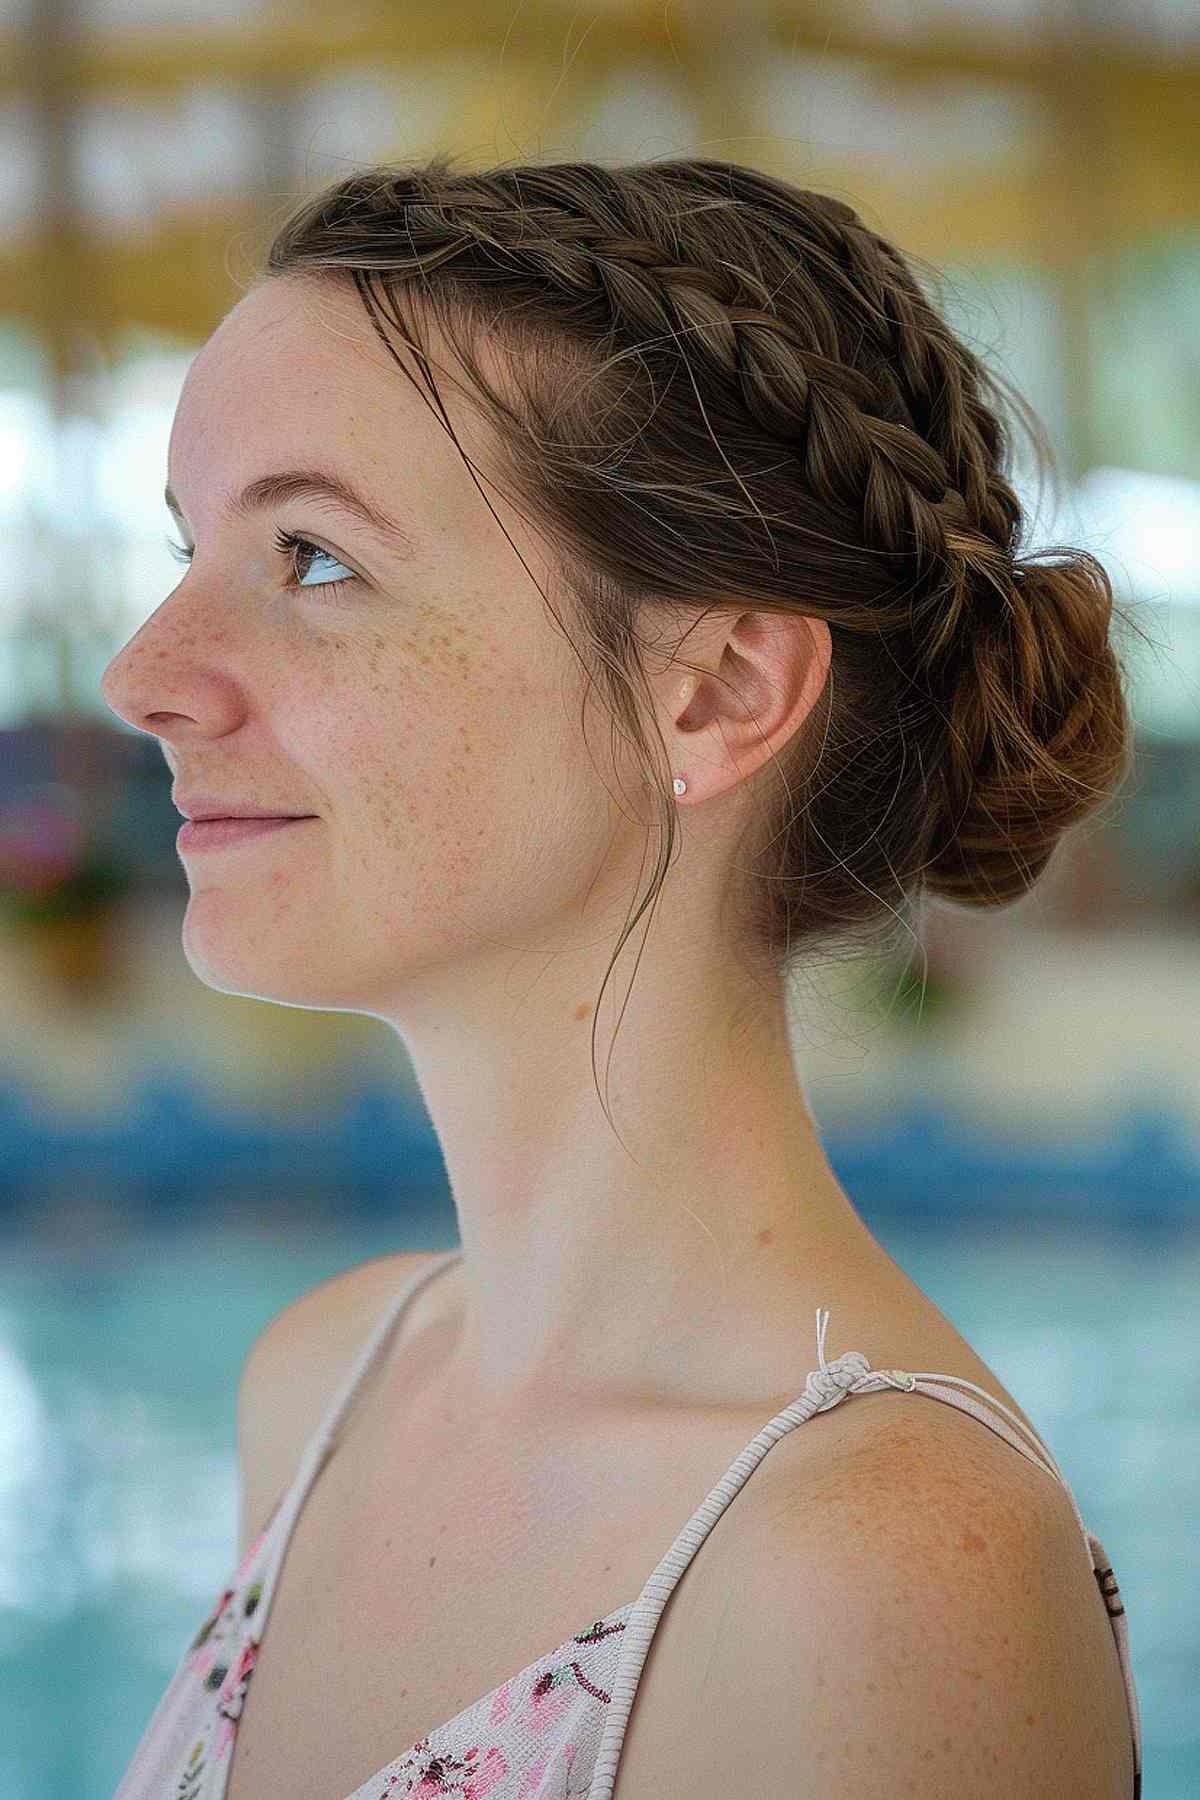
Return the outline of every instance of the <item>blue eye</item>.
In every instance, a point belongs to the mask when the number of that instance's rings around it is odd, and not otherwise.
[[[307,566],[313,558],[322,558],[340,568],[345,568],[334,555],[298,534],[279,529],[275,533],[273,541],[277,549],[291,559],[293,573],[297,575],[297,585],[309,592],[335,588],[357,578],[352,571],[335,581],[306,583],[299,579],[298,558],[304,559]],[[190,564],[194,551],[167,538],[167,548],[178,561]]]

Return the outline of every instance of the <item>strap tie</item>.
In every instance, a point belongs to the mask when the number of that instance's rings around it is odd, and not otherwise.
[[[819,1349],[820,1368],[809,1372],[805,1388],[805,1397],[816,1402],[816,1411],[827,1410],[839,1402],[869,1371],[869,1362],[861,1351],[848,1351],[828,1364],[824,1362],[823,1349]]]
[[[829,1318],[829,1309],[816,1308],[818,1368],[809,1372],[804,1392],[805,1397],[814,1403],[816,1411],[828,1410],[861,1384],[874,1386],[881,1383],[905,1391],[914,1391],[916,1382],[915,1375],[902,1369],[872,1370],[864,1353],[850,1350],[827,1364],[825,1360],[824,1347]]]

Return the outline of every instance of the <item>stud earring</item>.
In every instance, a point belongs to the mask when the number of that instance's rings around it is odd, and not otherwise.
[[[674,777],[673,786],[675,794],[679,796],[685,793],[687,788],[686,781],[679,777]]]

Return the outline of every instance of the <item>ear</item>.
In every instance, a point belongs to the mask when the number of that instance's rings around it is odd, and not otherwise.
[[[833,656],[829,624],[809,616],[750,610],[720,613],[709,610],[684,632],[665,670],[651,678],[661,728],[673,770],[686,775],[689,802],[710,799],[734,787],[778,755],[804,725],[824,692]]]

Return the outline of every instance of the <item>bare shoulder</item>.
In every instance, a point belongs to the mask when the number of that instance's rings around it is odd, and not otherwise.
[[[348,1268],[315,1284],[272,1316],[253,1343],[244,1362],[242,1387],[269,1373],[283,1354],[290,1374],[297,1374],[297,1360],[306,1363],[325,1352],[337,1360],[344,1349],[352,1355],[382,1308],[414,1271],[432,1261],[431,1253],[387,1253]]]
[[[264,1523],[272,1505],[293,1477],[298,1460],[328,1401],[390,1299],[417,1270],[433,1260],[431,1252],[385,1254],[349,1268],[316,1284],[275,1313],[255,1339],[243,1363],[237,1394],[237,1432],[241,1495],[239,1531],[239,1557]]]
[[[1111,1627],[1069,1499],[1059,1482],[978,1422],[936,1401],[905,1402],[889,1415],[875,1408],[880,1427],[831,1437],[828,1458],[786,1457],[705,1573],[700,1572],[673,1630],[667,1612],[655,1635],[627,1730],[612,1800],[648,1800],[669,1788],[700,1800],[743,1791],[750,1770],[755,1791],[815,1800],[886,1800],[918,1790],[928,1800],[1062,1800],[1131,1800],[1133,1756],[1124,1689]],[[830,1410],[834,1414],[884,1395],[863,1395]]]

